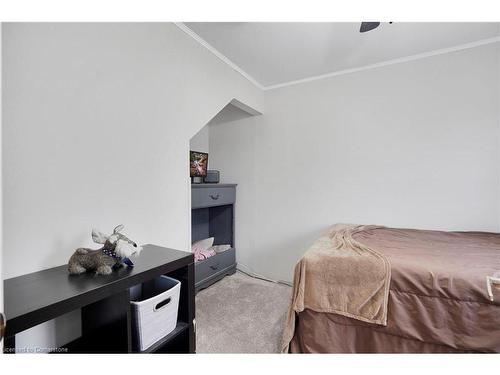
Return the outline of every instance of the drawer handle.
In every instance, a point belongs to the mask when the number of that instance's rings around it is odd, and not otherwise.
[[[219,266],[219,264],[215,265],[208,266],[213,270],[217,270]]]
[[[210,195],[210,197],[214,200],[215,200],[219,199],[220,195],[218,194],[216,195]]]

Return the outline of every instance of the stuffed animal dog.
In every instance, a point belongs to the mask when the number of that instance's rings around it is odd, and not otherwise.
[[[114,229],[113,234],[108,236],[101,232],[94,229],[92,232],[92,237],[94,242],[105,245],[100,249],[94,250],[86,248],[80,248],[76,250],[69,260],[68,265],[68,270],[70,274],[80,274],[89,271],[94,271],[98,274],[105,275],[110,274],[114,268],[121,267],[124,263],[128,266],[134,266],[129,258],[132,256],[138,256],[143,248],[119,232],[125,227],[121,224]]]

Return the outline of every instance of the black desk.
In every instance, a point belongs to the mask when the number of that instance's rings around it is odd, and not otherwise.
[[[15,334],[74,310],[81,308],[82,320],[82,337],[64,346],[69,352],[86,353],[127,353],[134,352],[131,335],[131,321],[129,288],[153,279],[161,275],[168,275],[181,281],[178,321],[176,329],[168,336],[152,347],[146,352],[156,352],[195,353],[195,331],[194,322],[195,312],[194,289],[194,259],[191,253],[150,245],[145,245],[139,257],[134,259],[134,267],[124,267],[106,276],[93,274],[69,275],[66,266],[57,267],[5,280],[4,285],[4,297],[5,313],[7,320],[4,352],[9,352],[15,345]]]

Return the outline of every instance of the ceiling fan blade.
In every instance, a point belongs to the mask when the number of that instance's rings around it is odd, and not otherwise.
[[[362,33],[373,30],[373,29],[377,28],[380,24],[380,22],[362,22],[360,28],[360,32]]]

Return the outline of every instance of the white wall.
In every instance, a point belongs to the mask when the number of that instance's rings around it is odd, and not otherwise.
[[[108,232],[119,223],[125,224],[127,235],[141,243],[152,243],[190,251],[190,192],[188,168],[189,139],[229,102],[235,98],[255,108],[262,108],[263,96],[259,90],[171,23],[9,24],[3,26],[3,156],[4,240],[3,277],[7,278],[64,264],[77,246],[93,246],[89,233],[94,226]],[[41,345],[54,343],[47,335],[52,329],[49,323],[32,335],[28,343]]]
[[[261,115],[262,113],[251,107],[247,106],[243,103],[233,100],[222,109],[197,133],[190,139],[190,150],[210,153],[210,139],[209,132],[212,125],[236,120],[246,118],[253,116]],[[209,169],[212,169],[210,155],[209,156]]]
[[[109,231],[115,224],[123,222],[130,237],[142,242],[151,242],[182,249],[189,249],[189,187],[187,150],[189,139],[234,97],[257,107],[261,107],[261,92],[172,24],[5,24],[3,37],[4,87],[4,186],[5,208],[5,278],[65,263],[75,246],[91,245],[90,229],[93,225]]]
[[[221,169],[223,180],[238,183],[236,220],[236,244],[239,262],[268,277],[290,281],[294,264],[317,236],[331,225],[338,222],[380,224],[387,226],[459,230],[499,230],[499,112],[498,83],[499,65],[498,44],[458,52],[287,87],[266,92],[266,112],[264,116],[215,125],[210,128],[211,167]]]
[[[209,126],[205,125],[203,128],[190,139],[190,150],[195,151],[197,151],[209,153]]]
[[[2,221],[3,215],[0,215],[0,280],[3,280],[2,274],[3,262],[2,229]],[[0,284],[0,312],[4,313],[3,283],[2,281]],[[0,74],[0,127],[2,124],[2,74]],[[2,51],[2,24],[0,21],[0,51]],[[1,139],[2,135],[0,131],[0,164],[1,166],[2,150],[2,145]],[[0,193],[0,212],[2,212],[2,198]],[[3,339],[0,345],[0,353],[3,353]],[[0,190],[2,183],[2,171],[0,171]],[[0,56],[0,73],[2,70],[2,60]]]

